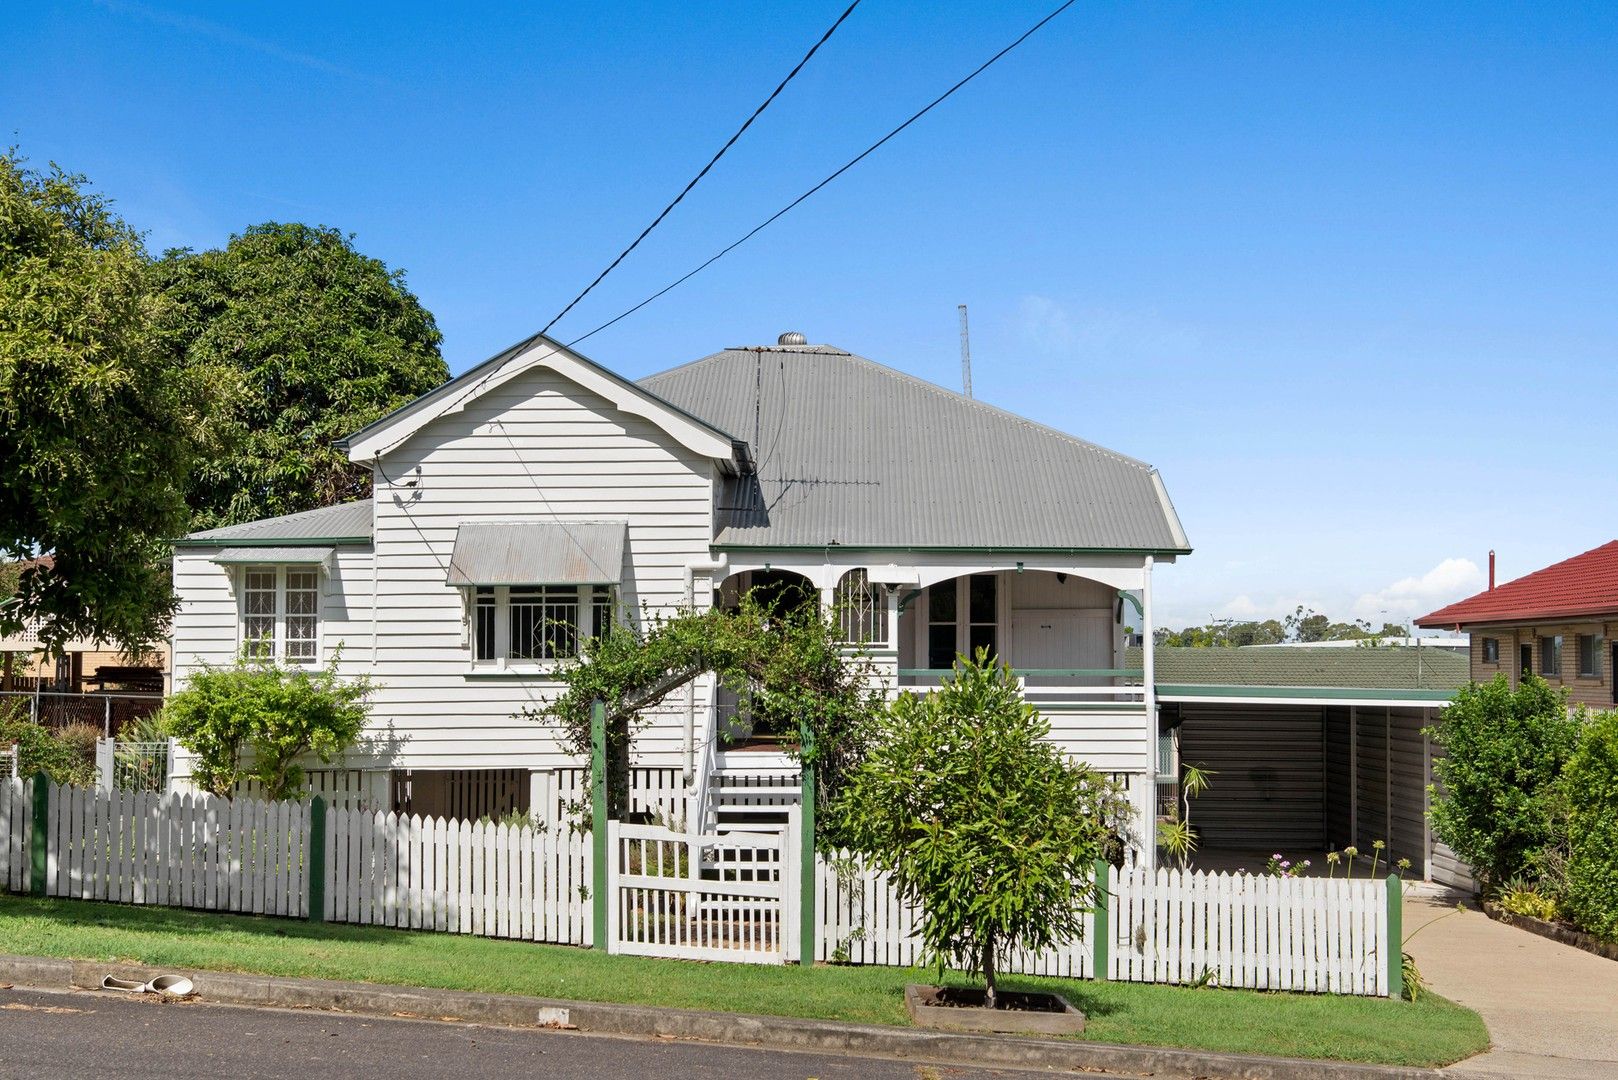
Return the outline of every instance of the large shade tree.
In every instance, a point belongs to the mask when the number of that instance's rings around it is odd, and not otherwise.
[[[48,647],[76,637],[99,638],[135,652],[159,637],[173,603],[164,544],[186,526],[185,481],[206,429],[208,400],[206,366],[176,366],[160,331],[166,308],[138,233],[114,214],[106,198],[89,189],[84,178],[58,169],[34,170],[15,152],[0,153],[0,558],[19,561],[50,554],[22,569],[0,610],[0,634],[33,624]]]
[[[267,222],[249,228],[218,250],[167,252],[157,271],[172,306],[170,343],[191,365],[230,371],[234,387],[221,417],[226,449],[199,466],[188,493],[195,528],[206,528],[316,508],[369,495],[370,473],[351,464],[333,443],[442,383],[449,374],[440,353],[441,335],[433,318],[404,284],[403,273],[356,251],[351,237],[335,229]]]

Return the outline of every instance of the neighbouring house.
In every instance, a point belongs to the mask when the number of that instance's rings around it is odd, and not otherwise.
[[[1159,755],[1160,805],[1165,814],[1184,764],[1214,772],[1209,788],[1192,803],[1191,815],[1201,841],[1195,862],[1209,869],[1260,869],[1272,853],[1319,861],[1325,852],[1355,846],[1369,857],[1374,840],[1388,845],[1382,861],[1411,859],[1410,876],[1456,887],[1470,887],[1467,869],[1431,834],[1426,817],[1436,749],[1425,731],[1468,679],[1467,658],[1449,649],[1418,646],[1247,648],[1157,647],[1155,665],[1162,730]]]
[[[1540,675],[1554,687],[1566,688],[1570,703],[1605,709],[1618,704],[1618,642],[1612,631],[1618,624],[1618,539],[1499,586],[1494,585],[1492,552],[1489,589],[1416,619],[1418,627],[1464,630],[1471,636],[1470,671],[1472,679],[1485,683],[1503,673],[1515,687],[1526,672]]]
[[[376,681],[368,740],[318,783],[419,813],[554,815],[582,765],[550,726],[517,715],[558,692],[555,670],[610,619],[644,620],[652,612],[730,603],[746,589],[785,591],[839,607],[849,639],[866,642],[888,687],[934,687],[959,653],[987,646],[1019,671],[1061,746],[1124,783],[1138,812],[1135,849],[1150,864],[1157,725],[1150,659],[1130,666],[1123,653],[1134,634],[1152,635],[1152,567],[1191,550],[1159,474],[1149,465],[841,350],[785,334],[776,345],[731,348],[636,383],[540,335],[518,344],[347,439],[349,457],[373,469],[374,499],[193,534],[175,545],[174,682],[247,651],[313,666],[341,653],[341,669]],[[633,761],[694,792],[740,756],[714,734],[732,720],[711,680],[700,680],[634,735]]]

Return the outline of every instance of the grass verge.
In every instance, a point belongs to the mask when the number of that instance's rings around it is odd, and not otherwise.
[[[630,1004],[654,1005],[905,1026],[902,996],[906,982],[934,982],[934,972],[878,967],[774,967],[699,963],[618,956],[583,949],[461,936],[86,902],[0,896],[0,952],[285,976],[320,978]],[[1085,1039],[1104,1042],[1418,1066],[1446,1064],[1487,1048],[1487,1032],[1476,1013],[1430,994],[1415,1004],[1377,999],[1009,977],[1005,988],[1055,990],[1065,995],[1090,1017]]]

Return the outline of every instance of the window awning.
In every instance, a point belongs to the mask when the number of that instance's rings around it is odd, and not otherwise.
[[[621,581],[626,525],[623,521],[554,521],[539,523],[472,522],[459,525],[447,576],[448,585],[459,586],[566,584],[617,584]]]
[[[222,549],[209,560],[213,563],[223,565],[253,564],[296,565],[312,565],[329,566],[336,549],[330,547],[296,546],[275,547],[266,546],[228,547]]]

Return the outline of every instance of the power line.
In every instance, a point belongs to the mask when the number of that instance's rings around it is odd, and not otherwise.
[[[1067,0],[967,75],[863,151],[738,239],[687,273],[618,315],[566,344],[570,348],[608,328],[675,289],[730,253],[838,178],[958,91],[1074,4],[1077,0]]]
[[[632,242],[541,330],[542,334],[547,332],[564,317],[615,269],[667,216],[706,175],[769,106],[857,7],[861,0],[854,0],[850,4],[780,83],[680,192]]]

